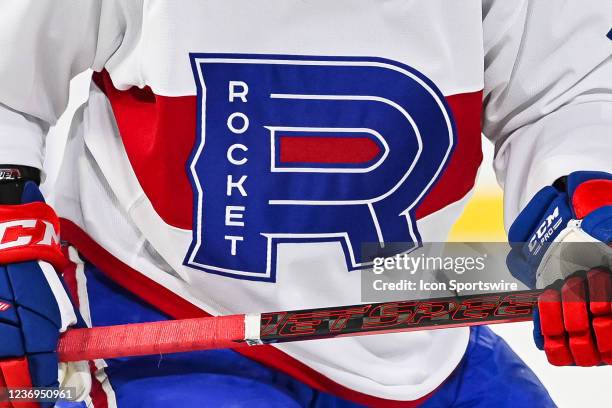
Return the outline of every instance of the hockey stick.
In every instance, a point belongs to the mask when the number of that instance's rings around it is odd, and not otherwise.
[[[484,294],[422,300],[387,302],[304,310],[199,318],[70,330],[61,337],[58,348],[60,361],[74,361],[181,352],[210,349],[227,348],[327,338],[424,330],[525,321],[530,320],[541,290]]]

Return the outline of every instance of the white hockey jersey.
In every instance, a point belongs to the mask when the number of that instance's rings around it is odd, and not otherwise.
[[[560,176],[579,169],[612,171],[612,41],[606,37],[612,25],[612,2],[604,0],[554,2],[543,0],[421,0],[309,0],[184,0],[13,0],[0,3],[0,163],[42,166],[45,133],[66,108],[70,78],[89,67],[95,71],[88,102],[75,115],[57,187],[57,211],[65,221],[64,238],[111,269],[119,263],[156,282],[158,286],[122,283],[151,302],[160,287],[211,314],[255,312],[359,303],[360,297],[361,243],[385,241],[443,241],[470,194],[481,161],[480,130],[496,143],[496,171],[505,189],[507,221],[511,219],[534,192]],[[464,354],[469,335],[468,329],[449,330],[285,344],[272,353],[251,356],[344,397],[369,396],[368,402],[388,400],[415,401],[436,389],[452,372]]]

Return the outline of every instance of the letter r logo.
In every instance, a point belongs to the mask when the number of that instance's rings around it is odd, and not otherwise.
[[[191,60],[198,92],[198,138],[188,168],[194,190],[195,212],[192,243],[184,262],[188,266],[212,273],[243,279],[275,282],[276,247],[279,242],[308,242],[337,241],[342,245],[349,271],[362,268],[371,260],[361,259],[361,244],[365,242],[407,242],[414,246],[421,242],[413,211],[438,178],[449,159],[455,143],[454,123],[443,96],[431,81],[408,66],[380,58],[268,56],[263,55],[191,54]]]

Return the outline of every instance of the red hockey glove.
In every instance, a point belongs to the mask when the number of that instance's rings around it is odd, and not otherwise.
[[[551,364],[561,366],[567,365],[590,366],[598,365],[603,363],[612,365],[612,276],[608,270],[601,268],[594,268],[585,273],[580,273],[565,280],[560,288],[549,288],[540,296],[538,304],[541,333],[543,338],[544,349]]]
[[[537,346],[545,351],[550,362],[555,365],[572,365],[589,366],[612,362],[612,296],[610,270],[612,263],[612,174],[599,172],[575,172],[554,187],[547,187],[536,194],[511,227],[509,234],[512,250],[508,257],[508,266],[513,275],[531,287],[548,288],[540,297],[538,310],[534,317],[534,338]]]
[[[42,387],[58,387],[58,360],[55,352],[60,332],[65,331],[68,326],[76,324],[79,320],[58,273],[67,263],[62,253],[58,236],[59,222],[53,210],[45,203],[35,182],[24,180],[17,181],[0,179],[0,391],[5,388]],[[51,403],[18,402],[0,402],[0,408],[53,406]],[[17,194],[21,200],[19,204],[14,201]]]

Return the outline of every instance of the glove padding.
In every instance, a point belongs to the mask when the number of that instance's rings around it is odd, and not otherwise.
[[[534,340],[539,348],[545,350],[549,361],[555,365],[575,365],[588,366],[612,362],[612,313],[609,269],[612,263],[612,174],[600,172],[575,172],[568,176],[564,188],[550,186],[539,191],[517,218],[510,229],[509,238],[512,248],[507,260],[510,272],[529,287],[548,288],[540,297],[539,304],[534,316]]]
[[[48,261],[59,267],[62,258],[57,236],[58,222],[52,211],[46,205],[35,183],[29,181],[24,188],[22,200],[24,205],[0,206],[0,260],[17,259],[17,263],[7,263],[0,265],[0,340],[0,388],[39,387],[58,387],[58,360],[56,352],[59,334],[72,325],[83,323],[73,306],[60,277]],[[39,218],[40,214],[54,215]],[[50,402],[39,406],[53,406]]]
[[[585,273],[578,273],[568,278],[561,284],[549,288],[539,297],[537,313],[534,322],[534,338],[538,346],[545,351],[550,364],[561,366],[569,365],[590,366],[602,364],[612,364],[612,277],[608,270],[601,268],[594,268]]]

